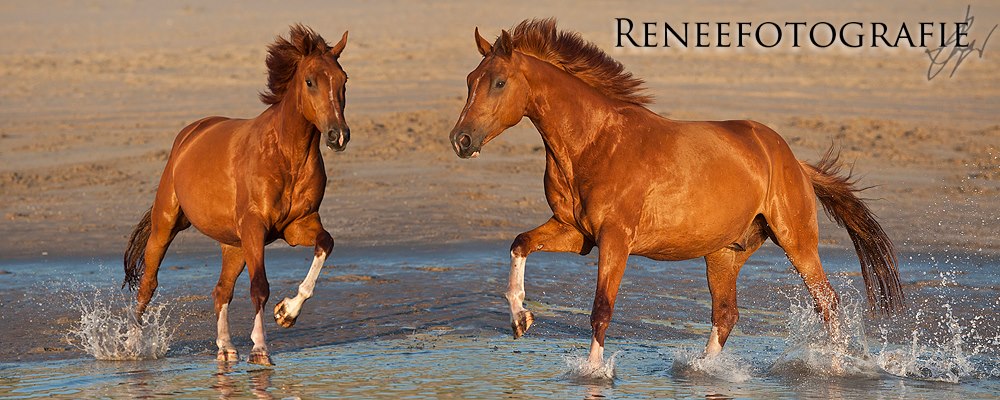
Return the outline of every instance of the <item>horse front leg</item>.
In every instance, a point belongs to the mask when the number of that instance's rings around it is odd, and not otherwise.
[[[305,301],[312,297],[316,281],[325,261],[334,248],[334,242],[332,237],[322,226],[317,215],[316,216],[291,225],[285,232],[285,239],[291,246],[314,244],[314,258],[306,277],[299,286],[296,296],[292,298],[285,298],[274,307],[274,318],[279,325],[287,329],[294,325]]]
[[[511,265],[507,290],[505,296],[510,307],[511,323],[512,332],[515,339],[521,337],[528,329],[534,321],[534,315],[522,306],[525,297],[524,282],[524,271],[527,256],[535,251],[558,252],[575,252],[587,255],[594,245],[577,230],[571,226],[558,221],[553,217],[544,224],[532,230],[519,234],[511,245]]]

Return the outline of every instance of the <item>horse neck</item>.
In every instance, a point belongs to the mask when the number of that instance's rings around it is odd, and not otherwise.
[[[545,62],[529,56],[524,56],[529,64],[525,74],[530,88],[529,100],[526,115],[536,127],[545,143],[547,150],[565,172],[571,171],[573,165],[588,147],[598,145],[609,124],[616,123],[620,114],[614,101],[579,79]]]
[[[296,101],[296,95],[291,90],[280,102],[271,107],[270,122],[276,134],[276,141],[279,148],[284,155],[290,159],[302,158],[314,153],[314,147],[318,148],[318,137],[313,124],[303,116]]]

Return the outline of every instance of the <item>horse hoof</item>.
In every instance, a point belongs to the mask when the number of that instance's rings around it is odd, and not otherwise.
[[[527,310],[521,310],[517,315],[515,319],[511,322],[511,326],[513,333],[514,339],[517,339],[524,335],[524,334],[532,324],[534,320],[533,314]]]
[[[220,349],[217,354],[217,361],[222,362],[239,362],[239,357],[236,349]]]
[[[289,316],[287,311],[285,307],[285,301],[289,299],[284,299],[275,306],[274,313],[274,318],[277,324],[285,328],[289,328],[293,326],[296,321],[296,317]]]
[[[249,355],[248,363],[260,365],[265,366],[273,366],[275,365],[268,354],[264,352],[251,352],[250,357]]]

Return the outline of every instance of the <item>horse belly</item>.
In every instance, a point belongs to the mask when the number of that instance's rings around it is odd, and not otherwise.
[[[698,216],[690,215],[682,217],[667,215],[661,218],[651,218],[650,223],[640,227],[631,253],[657,260],[685,260],[704,256],[738,241],[749,227],[756,213],[752,211],[743,212],[723,212]]]
[[[673,186],[655,188],[650,191],[641,216],[633,253],[658,260],[680,260],[700,257],[736,242],[743,236],[758,213],[762,211],[766,189],[765,184],[752,177],[749,171],[731,171],[727,178],[711,179],[688,185],[683,189]]]

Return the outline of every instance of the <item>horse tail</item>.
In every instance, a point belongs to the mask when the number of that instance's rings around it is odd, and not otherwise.
[[[127,247],[124,254],[124,266],[125,276],[122,288],[127,285],[133,291],[138,284],[145,268],[145,258],[144,256],[151,230],[151,207],[143,216],[131,233]]]
[[[863,279],[866,287],[867,297],[872,312],[890,314],[903,306],[903,295],[897,265],[897,258],[893,243],[884,231],[867,205],[854,194],[869,188],[858,188],[850,172],[845,175],[840,174],[839,154],[831,147],[817,164],[810,164],[800,161],[803,169],[811,181],[814,191],[829,217],[841,227],[846,228],[854,246],[860,262]]]

